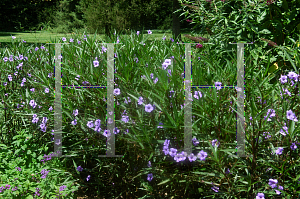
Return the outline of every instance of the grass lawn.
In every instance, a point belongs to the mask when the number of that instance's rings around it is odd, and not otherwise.
[[[72,37],[69,35],[75,34],[74,32],[72,33],[52,33],[49,31],[27,31],[23,32],[0,32],[0,48],[6,47],[4,46],[12,42],[12,36],[16,37],[16,41],[26,41],[26,43],[34,44],[35,43],[47,43],[53,41],[57,41],[63,37]],[[165,35],[166,37],[167,38],[172,38],[172,34],[171,30],[151,30],[152,34],[150,36],[149,40],[162,39]],[[182,38],[184,38],[183,34],[190,34],[190,30],[189,32],[188,29],[182,29],[181,32]],[[97,32],[96,38],[97,40],[101,39],[104,40],[105,36],[104,34],[98,34]],[[125,30],[123,35],[126,39],[130,33],[129,31],[125,32]],[[92,37],[96,34],[91,34],[87,33],[88,34]],[[144,34],[147,34],[147,30],[144,30]],[[204,35],[203,37],[209,37],[208,35]],[[82,35],[84,33],[78,32]]]

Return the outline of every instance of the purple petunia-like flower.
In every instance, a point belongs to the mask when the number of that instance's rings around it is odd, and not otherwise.
[[[80,166],[78,166],[77,169],[79,171],[83,171],[83,168]]]
[[[278,180],[274,179],[269,179],[269,183],[268,183],[273,189],[277,187]]]
[[[150,181],[152,181],[153,177],[153,174],[151,173],[149,174],[148,175],[147,180]]]
[[[114,95],[120,95],[120,89],[118,88],[116,89],[114,89]]]
[[[145,107],[145,111],[148,112],[152,112],[153,108],[154,107],[150,104],[147,104]]]
[[[88,121],[87,125],[90,129],[91,128],[94,126],[93,121]]]
[[[288,110],[287,113],[287,119],[292,120],[296,122],[298,121],[296,116],[295,115],[292,111],[293,110]]]
[[[207,156],[207,153],[202,150],[198,153],[197,157],[202,161],[204,161]]]
[[[197,155],[196,157],[192,152],[188,157],[190,162],[195,161],[197,159]]]
[[[283,151],[283,149],[284,148],[280,147],[276,150],[276,154],[279,155],[281,155]]]
[[[169,154],[172,158],[173,157],[176,155],[177,151],[178,150],[174,148],[170,148]]]
[[[97,61],[93,61],[93,63],[94,67],[98,67],[99,66],[99,62]]]
[[[129,116],[122,116],[121,122],[122,121],[126,123],[128,123],[129,119]]]
[[[88,181],[89,181],[91,176],[89,174],[86,179]]]

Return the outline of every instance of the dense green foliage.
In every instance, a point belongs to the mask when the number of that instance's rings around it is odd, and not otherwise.
[[[153,0],[142,1],[138,0],[54,0],[49,1],[41,0],[29,1],[15,0],[0,0],[1,9],[0,16],[2,20],[0,22],[0,31],[21,31],[38,30],[43,29],[61,33],[72,32],[85,28],[93,34],[97,29],[99,33],[107,33],[115,29],[118,31],[124,30],[129,28],[133,30],[143,29],[171,29],[172,25],[172,0],[165,1]],[[188,23],[185,21],[181,23],[181,27],[184,28],[190,27]]]

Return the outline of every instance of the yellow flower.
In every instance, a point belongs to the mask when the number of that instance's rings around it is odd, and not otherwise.
[[[271,67],[270,65],[269,72],[270,73],[272,73],[278,69],[278,65],[276,61]]]

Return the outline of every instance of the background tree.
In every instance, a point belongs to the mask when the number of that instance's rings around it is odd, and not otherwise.
[[[39,19],[41,19],[40,15],[42,14],[44,9],[47,8],[53,7],[57,1],[55,0],[50,1],[42,0],[30,0],[32,1],[24,0],[1,0],[0,3],[1,10],[0,15],[1,20],[0,21],[0,31],[25,31],[32,30],[36,29],[39,23]]]
[[[133,30],[150,30],[158,29],[163,30],[172,29],[174,34],[173,21],[173,0],[159,1],[161,0],[74,0],[0,0],[1,11],[0,14],[0,31],[22,31],[46,29],[52,32],[74,32],[75,29],[79,30],[86,27],[90,33],[94,33],[98,28],[98,33],[105,33],[107,36],[114,28],[118,32],[129,28]],[[175,21],[177,32],[175,37],[177,37],[180,27],[185,27],[190,25],[185,21],[179,23]]]
[[[174,39],[175,40],[179,39],[182,43],[181,37],[180,30],[180,24],[179,13],[174,13],[176,10],[180,9],[181,6],[180,5],[178,1],[179,0],[173,0],[173,7],[172,5],[173,10],[173,15],[172,13],[173,21],[172,32]]]
[[[112,28],[114,28],[118,31],[119,31],[127,26],[127,22],[125,18],[123,17],[124,13],[122,9],[119,8],[125,5],[123,4],[126,4],[126,0],[100,0],[102,1],[96,0],[81,0],[78,6],[76,6],[78,10],[79,10],[83,13],[83,17],[86,23],[87,29],[93,33],[97,30],[98,33],[105,33],[107,36],[110,35]]]
[[[66,33],[69,32],[74,32],[76,28],[77,29],[81,29],[84,28],[84,21],[83,21],[79,11],[77,10],[76,6],[79,2],[81,0],[61,0],[59,1],[58,1],[56,6],[56,10],[54,13],[53,19],[54,29],[51,31],[58,32]]]

